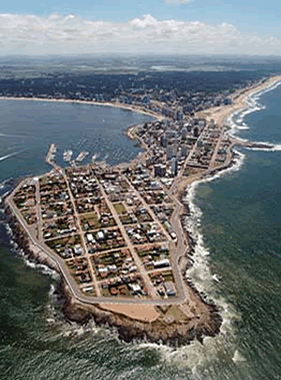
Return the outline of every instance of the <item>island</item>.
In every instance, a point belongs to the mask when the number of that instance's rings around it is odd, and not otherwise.
[[[53,268],[61,275],[60,291],[64,298],[63,310],[67,319],[86,324],[92,317],[97,324],[107,324],[116,328],[121,340],[145,339],[152,342],[161,342],[173,345],[186,344],[195,339],[202,341],[205,336],[214,336],[219,333],[222,319],[216,306],[197,290],[185,273],[192,264],[196,241],[188,229],[190,211],[184,197],[189,185],[231,167],[235,160],[234,147],[238,145],[260,148],[272,148],[269,144],[250,143],[238,139],[230,134],[226,119],[230,114],[247,106],[247,99],[251,94],[280,81],[280,77],[274,77],[239,90],[229,96],[229,103],[203,110],[193,115],[186,115],[179,106],[174,112],[161,103],[161,112],[152,111],[157,120],[132,126],[126,131],[126,135],[137,142],[143,150],[132,162],[111,166],[103,162],[91,162],[86,165],[79,165],[88,152],[81,152],[77,159],[70,161],[71,151],[64,153],[65,161],[71,162],[67,168],[60,167],[56,162],[57,147],[52,143],[45,160],[52,167],[51,171],[41,176],[22,179],[5,200],[6,213],[17,240],[26,253]],[[163,108],[168,115],[163,118]],[[114,106],[125,106],[114,102]]]

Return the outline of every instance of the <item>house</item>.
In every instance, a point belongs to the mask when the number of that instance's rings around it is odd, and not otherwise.
[[[133,295],[142,294],[142,292],[141,288],[139,284],[130,284],[129,286],[132,291],[132,293]]]
[[[94,241],[93,235],[91,234],[87,234],[87,239],[89,243]]]
[[[82,253],[82,248],[80,244],[76,244],[73,248],[74,254],[77,255],[81,255]]]
[[[164,260],[160,260],[154,261],[152,262],[155,269],[160,268],[166,267],[170,266],[170,263],[168,259],[162,259]]]
[[[166,282],[165,281],[164,286],[166,290],[166,294],[169,296],[174,296],[176,295],[176,291],[175,286],[173,282],[169,281],[170,282]]]
[[[104,231],[99,231],[96,236],[97,238],[97,240],[104,240],[105,236],[103,232]]]

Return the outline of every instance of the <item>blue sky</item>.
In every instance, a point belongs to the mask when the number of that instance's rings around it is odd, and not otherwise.
[[[6,49],[15,52],[32,54],[32,43],[42,48],[36,50],[43,51],[43,44],[47,53],[57,50],[59,45],[67,41],[69,50],[65,52],[78,52],[79,40],[86,33],[90,43],[89,52],[102,49],[102,44],[97,41],[93,42],[93,37],[100,34],[105,42],[105,50],[131,49],[134,45],[133,36],[138,40],[143,36],[144,45],[141,50],[153,50],[155,46],[153,36],[157,39],[159,50],[164,49],[166,39],[169,53],[175,50],[173,43],[185,53],[191,50],[196,53],[196,43],[200,52],[201,41],[207,44],[207,50],[216,53],[248,53],[258,54],[261,48],[268,54],[281,54],[281,29],[280,25],[281,9],[281,1],[273,0],[262,1],[258,0],[211,0],[105,0],[101,1],[89,0],[69,0],[65,1],[53,0],[7,0],[0,3],[0,14],[2,18],[0,22],[0,35],[2,39],[8,36],[10,41],[0,42],[0,54],[4,54]],[[101,21],[107,25],[108,34],[105,30],[105,26],[94,26],[96,34],[89,35],[87,20],[91,22]],[[36,22],[26,15],[37,17]],[[70,14],[74,14],[76,18],[66,18]],[[50,16],[58,13],[61,17]],[[131,38],[126,38],[126,33],[130,34]],[[26,26],[30,22],[30,29]]]
[[[232,23],[245,30],[251,29],[256,31],[263,30],[270,32],[270,30],[277,32],[281,38],[280,15],[281,17],[281,1],[275,0],[245,0],[193,0],[186,4],[177,4],[175,0],[169,0],[176,3],[167,4],[165,0],[104,0],[100,1],[90,0],[84,0],[80,1],[74,0],[61,1],[53,0],[9,0],[7,1],[1,1],[0,13],[48,15],[54,12],[66,14],[73,13],[90,19],[103,20],[114,20],[127,21],[136,17],[140,17],[144,14],[150,14],[159,19],[168,19],[173,18],[188,21],[201,21],[209,23],[225,22]]]

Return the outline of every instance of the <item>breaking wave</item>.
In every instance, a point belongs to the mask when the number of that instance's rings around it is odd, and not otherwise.
[[[192,373],[196,377],[206,365],[208,363],[216,361],[221,354],[235,365],[245,361],[239,352],[239,345],[236,340],[236,336],[235,323],[241,319],[240,313],[220,295],[219,287],[224,275],[220,273],[212,273],[209,263],[209,251],[204,243],[204,237],[201,232],[201,224],[202,212],[195,202],[196,194],[198,186],[202,183],[212,181],[232,172],[239,170],[245,161],[245,155],[237,150],[233,150],[235,154],[232,166],[224,170],[192,183],[187,189],[183,201],[187,205],[190,215],[184,220],[184,227],[196,242],[194,253],[192,257],[193,265],[186,271],[186,277],[191,280],[204,299],[213,301],[218,308],[223,320],[220,332],[216,337],[212,338],[206,337],[203,345],[196,341],[193,342],[188,346],[181,347],[176,349],[165,346],[160,346],[155,344],[141,343],[141,347],[152,347],[160,353],[160,356],[166,365],[175,365],[187,367]],[[253,112],[264,110],[265,106],[259,104],[260,96],[269,91],[276,89],[281,83],[277,82],[270,86],[257,92],[252,94],[246,99],[247,105],[244,110],[240,110],[233,113],[227,118],[227,123],[230,127],[229,134],[234,136],[239,130],[250,129],[244,121],[245,116]],[[251,149],[273,151],[281,151],[281,145],[276,145],[264,143],[266,145],[272,145],[272,148],[248,148]],[[248,141],[236,136],[234,137],[243,141]]]
[[[266,107],[259,102],[261,96],[266,93],[270,91],[275,90],[281,83],[281,81],[277,81],[265,88],[251,94],[245,99],[246,105],[244,109],[235,111],[226,119],[226,124],[231,128],[227,133],[232,136],[241,141],[247,142],[249,141],[235,135],[240,131],[249,129],[249,127],[244,120],[246,116],[252,113],[267,109]],[[281,151],[281,144],[273,144],[269,142],[252,142],[262,145],[263,143],[267,147],[247,147],[247,149],[255,150],[272,151]]]

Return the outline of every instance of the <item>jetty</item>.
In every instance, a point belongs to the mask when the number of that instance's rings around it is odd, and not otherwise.
[[[46,158],[46,163],[47,163],[53,166],[55,165],[55,157],[57,150],[56,144],[52,143],[49,148]]]

